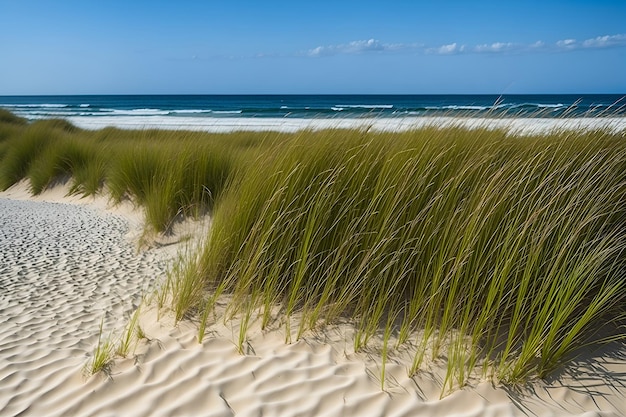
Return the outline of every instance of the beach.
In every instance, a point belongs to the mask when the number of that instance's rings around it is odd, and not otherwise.
[[[0,417],[194,417],[198,416],[249,417],[626,417],[626,1],[548,2],[292,2],[55,2],[37,0],[0,2],[1,51],[0,81]]]
[[[626,352],[622,344],[610,344],[595,352],[589,351],[547,380],[533,380],[515,389],[502,387],[497,381],[474,379],[467,386],[440,397],[445,364],[435,364],[409,379],[401,350],[390,356],[383,390],[380,383],[380,360],[375,348],[354,354],[350,326],[335,325],[287,345],[283,329],[263,330],[252,324],[242,354],[237,350],[237,321],[213,320],[201,345],[197,340],[197,322],[184,320],[176,324],[166,310],[158,312],[151,294],[164,278],[168,260],[173,259],[180,244],[137,249],[142,216],[130,207],[111,208],[104,198],[65,197],[66,191],[62,186],[31,198],[23,182],[0,194],[3,266],[0,274],[2,323],[0,327],[0,415],[64,416],[123,415],[141,416],[192,415],[239,416],[271,415],[276,416],[415,416],[497,416],[552,415],[617,416],[626,414]],[[87,374],[84,369],[98,340],[101,322],[104,335],[118,335],[143,299],[139,322],[144,334],[126,358],[116,357],[107,373]]]
[[[491,119],[454,117],[406,117],[400,118],[322,119],[250,118],[220,118],[212,119],[187,117],[182,125],[180,118],[125,117],[121,116],[109,117],[101,116],[99,117],[69,117],[70,121],[77,126],[86,129],[100,129],[110,126],[126,129],[187,130],[214,133],[225,133],[245,131],[276,131],[284,133],[292,133],[304,130],[345,129],[370,129],[376,131],[408,131],[428,127],[446,127],[502,129],[518,135],[542,134],[559,129],[572,129],[583,130],[606,129],[612,131],[623,131],[626,127],[626,122],[623,117],[605,118],[524,119],[520,118],[502,119]]]

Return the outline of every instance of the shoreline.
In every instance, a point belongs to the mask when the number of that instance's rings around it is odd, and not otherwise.
[[[434,363],[430,370],[408,379],[401,352],[395,352],[387,365],[386,388],[381,390],[377,355],[369,351],[354,353],[351,349],[349,326],[333,326],[323,331],[309,334],[298,342],[284,344],[284,328],[264,332],[253,326],[248,337],[244,354],[236,352],[237,322],[213,322],[201,346],[197,341],[197,328],[193,322],[183,321],[174,326],[171,317],[149,308],[142,312],[140,323],[149,339],[140,341],[134,354],[125,359],[116,359],[110,377],[100,373],[89,377],[83,375],[82,368],[97,340],[98,326],[102,313],[114,309],[107,319],[108,330],[120,325],[136,306],[135,302],[126,305],[119,297],[140,291],[143,273],[154,268],[159,250],[151,249],[137,254],[130,242],[128,232],[141,227],[141,215],[129,206],[110,210],[105,197],[89,198],[65,197],[65,187],[58,187],[38,197],[29,196],[27,188],[22,183],[0,194],[0,198],[20,202],[20,214],[32,211],[30,219],[47,218],[40,228],[22,219],[23,233],[34,236],[16,245],[17,272],[4,271],[0,277],[3,286],[25,275],[30,280],[4,297],[2,310],[4,321],[0,328],[1,383],[0,410],[9,414],[38,415],[95,415],[117,413],[124,415],[259,415],[393,415],[476,416],[488,414],[505,416],[532,415],[624,415],[626,410],[623,399],[626,395],[626,351],[623,344],[613,344],[578,360],[550,381],[533,381],[515,391],[496,386],[490,381],[474,380],[472,386],[457,390],[440,400],[442,364]],[[65,291],[63,284],[73,277],[75,289],[90,288],[82,279],[102,281],[103,277],[114,278],[108,285],[123,284],[110,299],[111,290],[100,293],[83,291],[87,299],[76,296],[76,291]],[[102,233],[113,232],[113,239],[88,237],[97,227],[73,227],[82,215],[102,225]],[[51,238],[50,247],[63,249],[56,263],[41,263],[40,257],[46,238]],[[40,312],[42,307],[33,300],[52,306],[51,323]],[[80,323],[80,335],[62,327],[67,322]],[[95,255],[113,254],[110,258],[92,262],[88,254],[95,248]],[[109,242],[110,248],[97,249],[100,242]],[[164,275],[162,271],[148,274],[154,279]],[[174,246],[166,247],[171,260]],[[117,223],[106,223],[106,219],[117,219]],[[138,261],[138,269],[127,268]],[[29,311],[29,303],[37,309]]]

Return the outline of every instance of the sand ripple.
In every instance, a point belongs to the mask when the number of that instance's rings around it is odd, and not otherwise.
[[[122,217],[98,214],[88,207],[64,204],[0,199],[0,252],[2,259],[0,266],[0,410],[2,415],[16,415],[29,410],[32,401],[44,401],[48,388],[62,384],[74,377],[87,360],[97,340],[100,322],[103,318],[105,332],[122,327],[129,314],[139,305],[143,294],[164,271],[165,262],[159,262],[156,254],[149,251],[139,254],[130,242],[124,239],[129,227]]]
[[[120,332],[131,312],[140,304],[143,293],[164,276],[167,252],[153,249],[138,254],[125,236],[130,226],[123,218],[99,213],[84,206],[0,199],[0,416],[397,416],[551,416],[558,415],[611,416],[626,415],[626,352],[613,349],[581,361],[552,382],[534,382],[516,392],[494,387],[488,380],[439,399],[442,378],[435,368],[409,379],[404,362],[389,362],[384,392],[380,387],[380,368],[375,355],[350,353],[350,329],[342,327],[286,345],[283,330],[251,331],[242,356],[235,346],[238,322],[212,323],[205,341],[198,345],[194,323],[182,322],[175,326],[165,312],[158,321],[156,312],[147,307],[139,319],[149,340],[142,340],[132,356],[115,361],[110,377],[102,373],[86,377],[81,370],[95,346],[102,317],[105,330]]]

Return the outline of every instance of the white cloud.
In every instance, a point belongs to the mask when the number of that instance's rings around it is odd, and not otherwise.
[[[490,52],[495,53],[509,51],[518,48],[518,45],[509,42],[505,43],[501,42],[495,42],[497,43],[477,45],[472,49],[476,52]]]
[[[465,45],[460,45],[455,42],[450,44],[446,44],[435,48],[430,48],[426,49],[426,53],[441,55],[449,55],[458,54],[464,52],[466,48]]]
[[[579,42],[574,39],[567,39],[556,42],[556,47],[563,50],[590,49],[598,49],[614,47],[621,47],[626,46],[626,34],[618,34],[614,35],[606,35],[588,39],[581,42]]]
[[[574,49],[578,47],[578,45],[575,39],[566,39],[564,40],[560,40],[556,42],[557,47],[565,49]]]
[[[453,54],[459,51],[458,50],[458,49],[456,41],[455,43],[439,46],[441,47],[437,48],[437,52],[440,54]]]
[[[308,51],[308,55],[313,56],[320,56],[324,54],[324,53],[327,49],[327,47],[319,46],[317,47],[312,49]]]
[[[626,34],[620,34],[616,35],[611,35],[599,36],[595,38],[588,39],[582,42],[582,47],[587,48],[604,48],[618,46],[626,46]]]
[[[386,47],[377,40],[373,39],[370,39],[366,41],[355,41],[348,44],[350,49],[356,52],[370,51],[375,50],[384,50]]]
[[[321,46],[311,49],[306,54],[313,57],[336,55],[339,54],[358,54],[370,52],[392,51],[402,49],[409,45],[397,44],[389,44],[383,43],[375,39],[370,39],[368,40],[362,40],[354,41],[344,44]]]

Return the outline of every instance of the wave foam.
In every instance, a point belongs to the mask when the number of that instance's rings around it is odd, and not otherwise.
[[[390,104],[378,104],[370,105],[366,104],[346,105],[339,104],[334,107],[351,108],[355,108],[376,109],[392,109],[394,106]]]
[[[448,105],[444,106],[426,106],[425,109],[428,110],[480,110],[478,111],[486,110],[491,108],[492,107],[488,106],[466,105]]]
[[[192,109],[186,109],[182,110],[175,110],[171,111],[171,113],[176,114],[195,114],[210,113],[213,111],[212,110]]]
[[[0,104],[0,107],[11,108],[65,108],[69,107],[69,105],[63,104]]]
[[[559,108],[564,107],[564,105],[560,103],[558,104],[539,104],[541,103],[535,105],[538,107],[543,108]]]
[[[123,110],[115,109],[106,109],[106,110],[118,115],[144,116],[149,116],[168,115],[171,111],[166,110],[147,108],[140,109]]]

